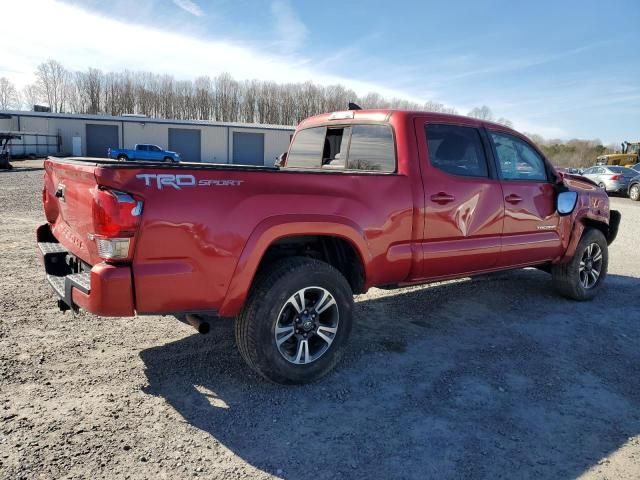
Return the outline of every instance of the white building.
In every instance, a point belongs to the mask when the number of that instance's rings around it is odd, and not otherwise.
[[[294,130],[291,126],[158,119],[141,116],[116,116],[17,111],[1,111],[2,117],[10,114],[11,118],[0,118],[0,131],[31,132],[60,135],[61,153],[74,156],[106,157],[108,148],[131,148],[138,143],[156,144],[162,148],[180,153],[183,161],[264,165],[273,165],[278,155],[287,150]]]

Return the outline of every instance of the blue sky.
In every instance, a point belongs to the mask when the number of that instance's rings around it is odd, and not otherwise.
[[[21,84],[28,83],[38,62],[53,57],[72,68],[83,69],[90,65],[103,69],[151,70],[184,78],[227,71],[238,79],[259,78],[285,82],[311,80],[321,83],[341,82],[361,93],[373,91],[419,101],[435,100],[454,107],[464,114],[473,107],[487,104],[496,115],[511,119],[518,129],[551,137],[599,138],[606,143],[640,138],[640,1],[550,1],[520,2],[496,0],[474,1],[349,1],[147,0],[106,2],[95,0],[23,0],[12,3],[7,18],[18,19],[18,24],[48,22],[42,42],[9,41],[7,61],[0,65],[0,73]],[[25,31],[15,33],[24,38]]]

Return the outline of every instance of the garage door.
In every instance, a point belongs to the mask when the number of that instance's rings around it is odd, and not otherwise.
[[[182,161],[191,162],[201,162],[201,131],[197,129],[189,129],[169,128],[168,133],[168,150],[179,153]]]
[[[119,148],[119,127],[115,125],[86,124],[86,155],[89,157],[106,157],[108,148]]]
[[[256,133],[234,132],[233,135],[233,163],[247,165],[264,165],[264,133]]]

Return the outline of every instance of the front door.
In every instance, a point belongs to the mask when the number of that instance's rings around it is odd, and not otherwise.
[[[489,144],[483,138],[477,122],[455,124],[442,124],[416,119],[416,128],[425,196],[425,224],[422,244],[423,258],[422,278],[433,279],[492,269],[497,264],[500,250],[504,211],[502,187],[488,158]]]
[[[507,133],[495,131],[489,131],[496,156],[498,172],[501,179],[505,203],[505,213],[502,245],[499,266],[517,266],[549,261],[561,254],[561,241],[558,230],[559,218],[556,209],[556,192],[548,169],[542,156],[527,142],[523,139]]]

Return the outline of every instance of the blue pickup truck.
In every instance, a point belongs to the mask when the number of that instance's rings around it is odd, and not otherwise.
[[[133,149],[108,149],[108,158],[117,159],[123,161],[145,161],[176,162],[180,162],[180,154],[172,151],[163,150],[159,146],[151,144],[136,144]]]

